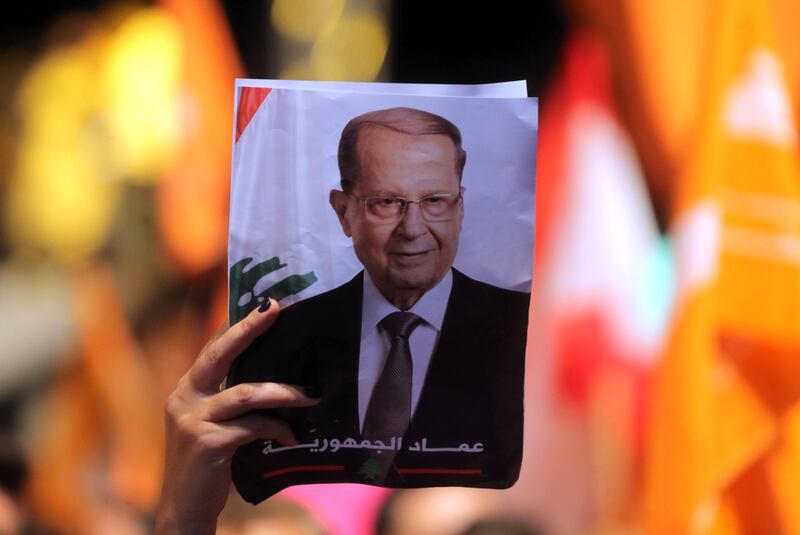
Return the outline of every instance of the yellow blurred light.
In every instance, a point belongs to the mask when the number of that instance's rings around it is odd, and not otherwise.
[[[84,126],[83,122],[92,112],[98,101],[98,91],[92,80],[97,64],[97,51],[95,47],[81,45],[60,49],[56,49],[49,53],[28,72],[24,78],[19,91],[17,101],[17,109],[24,122],[24,135],[34,142],[50,143],[71,142],[78,137]]]
[[[141,182],[148,182],[157,178],[159,174],[177,155],[181,143],[180,85],[183,61],[181,31],[176,21],[162,9],[150,8],[137,11],[126,19],[112,35],[107,50],[106,60],[101,75],[107,101],[106,120],[122,176]]]
[[[294,41],[305,42],[311,41],[319,34],[334,27],[338,23],[344,8],[345,0],[274,0],[271,11],[272,22],[277,31],[286,38]]]
[[[77,262],[97,251],[106,240],[118,196],[118,187],[114,184],[100,179],[92,162],[76,143],[75,146],[64,145],[50,146],[40,143],[29,144],[18,153],[17,174],[9,189],[7,200],[7,227],[13,244],[44,252],[64,262]]]
[[[280,79],[295,80],[312,80],[316,77],[313,69],[307,58],[302,58],[289,63],[282,68],[279,74]]]
[[[182,103],[183,57],[181,28],[165,10],[149,8],[126,13],[112,32],[95,26],[77,44],[48,51],[24,77],[16,100],[21,124],[15,165],[10,177],[4,213],[9,242],[16,247],[35,250],[67,262],[80,261],[97,252],[106,242],[116,210],[120,179],[149,182],[162,175],[164,169],[173,163],[182,146],[184,127]]]
[[[80,44],[51,51],[28,72],[21,83],[16,105],[22,122],[15,165],[10,180],[4,213],[9,242],[15,246],[39,251],[67,262],[81,260],[101,247],[108,234],[118,193],[116,185],[101,175],[95,154],[105,152],[97,145],[104,137],[96,133],[99,98],[95,75],[104,41],[96,36]]]
[[[315,42],[311,54],[311,65],[316,78],[327,80],[342,80],[365,81],[374,80],[382,66],[388,46],[388,37],[385,22],[377,13],[370,11],[355,11],[345,16],[333,29],[320,35]]]

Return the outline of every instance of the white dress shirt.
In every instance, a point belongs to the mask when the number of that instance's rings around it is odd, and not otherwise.
[[[359,428],[363,430],[364,420],[371,396],[385,363],[391,343],[389,334],[378,330],[377,324],[390,313],[401,311],[388,301],[375,286],[368,273],[364,271],[363,301],[358,380]],[[412,360],[412,388],[411,413],[413,417],[425,379],[431,358],[436,348],[452,286],[452,273],[450,269],[438,284],[424,294],[408,311],[414,313],[425,321],[414,330],[408,339]]]

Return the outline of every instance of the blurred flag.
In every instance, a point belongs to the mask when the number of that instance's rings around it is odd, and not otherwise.
[[[592,527],[611,532],[631,522],[641,449],[641,435],[647,379],[661,340],[664,322],[670,302],[669,263],[661,260],[664,250],[632,141],[619,119],[612,91],[612,63],[606,42],[596,33],[585,31],[574,33],[567,42],[561,71],[544,97],[538,167],[537,213],[536,262],[532,315],[528,364],[527,405],[525,475],[516,491],[554,532],[583,533]]]
[[[675,237],[678,272],[677,308],[670,342],[656,382],[649,447],[645,512],[646,534],[800,534],[800,363],[800,171],[797,134],[782,58],[775,47],[768,4],[753,0],[719,1],[709,33],[713,41],[705,71],[708,75],[699,133],[678,184],[672,229]]]
[[[629,44],[617,48],[617,59],[620,63],[619,75],[627,80],[624,97],[635,96],[639,113],[631,114],[632,123],[646,122],[654,139],[672,163],[684,156],[689,147],[687,142],[695,126],[695,120],[700,101],[703,73],[702,59],[704,55],[707,21],[712,12],[713,3],[688,0],[675,0],[663,2],[627,0],[619,3],[623,15],[614,18],[620,26],[617,36]],[[642,152],[653,151],[648,147],[641,147]]]
[[[696,130],[696,115],[703,104],[701,98],[708,41],[706,33],[709,18],[713,13],[714,2],[698,2],[691,0],[651,1],[628,0],[575,0],[580,16],[602,31],[613,54],[615,97],[625,123],[636,143],[637,154],[645,171],[651,196],[661,222],[666,220],[674,178],[678,165],[685,160]]]
[[[113,513],[133,526],[138,522],[132,513],[147,514],[154,510],[160,489],[163,467],[163,402],[126,318],[112,272],[105,263],[97,263],[75,271],[71,279],[73,314],[77,325],[80,357],[66,372],[59,374],[42,404],[43,418],[31,456],[32,474],[29,492],[33,511],[39,522],[67,534],[88,533],[92,528],[105,522],[104,517]]]
[[[181,154],[172,168],[168,169],[156,192],[157,217],[162,237],[168,253],[184,273],[191,275],[202,273],[223,263],[226,256],[230,165],[230,143],[233,103],[234,79],[243,72],[222,8],[215,0],[162,0],[158,3],[176,19],[186,52],[183,66],[184,96],[181,125],[185,139]]]

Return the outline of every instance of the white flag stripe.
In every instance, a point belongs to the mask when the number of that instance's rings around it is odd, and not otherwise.
[[[764,223],[770,224],[778,228],[800,230],[800,202],[790,198],[774,195],[741,191],[727,188],[721,190],[722,203],[726,214],[749,217]]]

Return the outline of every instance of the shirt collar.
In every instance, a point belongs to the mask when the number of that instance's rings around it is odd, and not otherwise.
[[[432,288],[426,292],[422,296],[408,311],[413,313],[425,320],[428,324],[440,332],[452,286],[452,271],[448,270],[443,278]],[[387,300],[376,287],[368,272],[364,270],[364,276],[362,326],[362,335],[370,331],[385,317],[389,314],[400,310]]]

